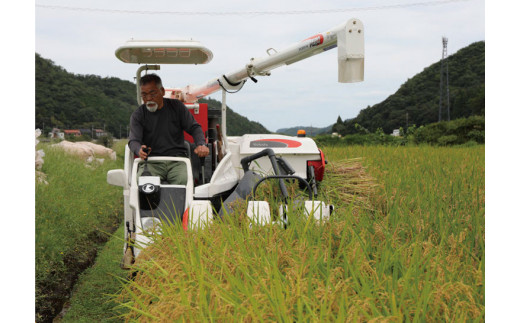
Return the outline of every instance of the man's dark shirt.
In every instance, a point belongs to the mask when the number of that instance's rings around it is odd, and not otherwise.
[[[185,131],[193,137],[196,145],[204,145],[205,141],[201,126],[196,121],[192,115],[180,100],[165,98],[163,107],[153,112],[149,112],[144,104],[140,106],[133,112],[130,122],[130,132],[128,145],[134,154],[138,156],[142,144],[152,148],[150,156],[187,156],[184,144],[184,136],[183,131]]]

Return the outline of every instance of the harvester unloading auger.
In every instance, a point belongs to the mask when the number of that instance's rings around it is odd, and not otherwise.
[[[229,205],[238,199],[248,199],[247,215],[254,223],[267,224],[275,219],[285,226],[291,221],[287,217],[287,193],[284,182],[287,177],[298,180],[303,187],[307,187],[309,197],[303,204],[304,211],[302,216],[310,216],[320,220],[328,219],[334,207],[316,199],[318,182],[322,181],[325,168],[324,155],[311,138],[269,134],[249,134],[239,137],[228,137],[226,133],[226,93],[239,91],[248,79],[255,81],[257,76],[269,76],[272,70],[283,65],[288,65],[337,47],[338,55],[338,81],[344,83],[364,81],[364,30],[362,22],[357,19],[351,19],[337,27],[310,37],[279,51],[271,48],[267,50],[268,57],[253,58],[239,70],[221,76],[199,86],[189,85],[183,88],[167,89],[165,97],[180,99],[203,128],[211,155],[201,161],[193,152],[194,147],[192,138],[185,133],[188,158],[178,157],[149,157],[148,160],[170,160],[186,163],[188,175],[187,185],[170,185],[161,183],[159,177],[151,176],[136,177],[138,163],[146,162],[135,156],[126,145],[124,169],[110,170],[107,175],[107,183],[123,187],[124,201],[125,243],[122,267],[127,269],[150,240],[145,233],[161,222],[182,223],[186,230],[202,228],[219,217],[233,215]],[[137,101],[141,105],[139,81],[143,71],[160,69],[160,64],[206,64],[213,58],[212,52],[195,41],[136,41],[132,40],[116,50],[116,57],[126,63],[145,64],[138,68],[136,75]],[[251,199],[258,184],[269,178],[278,179],[284,203],[279,207],[277,216],[271,217],[271,209],[268,202]],[[220,90],[222,94],[222,108],[216,110],[197,100]],[[268,176],[259,174],[274,174]]]

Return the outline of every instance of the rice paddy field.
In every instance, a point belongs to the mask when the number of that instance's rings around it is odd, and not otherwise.
[[[298,211],[289,211],[290,224],[286,229],[276,224],[269,226],[250,226],[239,220],[221,221],[204,230],[185,232],[179,227],[163,228],[163,234],[141,254],[136,264],[137,274],[134,279],[123,282],[123,291],[116,296],[121,320],[130,321],[273,321],[286,322],[303,321],[380,322],[485,321],[485,147],[480,145],[471,147],[391,147],[377,146],[327,147],[323,149],[329,162],[319,198],[335,205],[336,210],[330,221],[321,224],[306,218]]]

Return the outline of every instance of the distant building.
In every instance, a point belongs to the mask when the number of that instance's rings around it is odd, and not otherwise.
[[[390,135],[395,136],[397,137],[400,136],[400,130],[398,129],[394,129],[392,134]]]
[[[87,136],[92,137],[92,130],[90,129],[79,129],[82,135],[86,135]]]
[[[97,138],[104,136],[108,135],[107,134],[104,130],[100,129],[89,129],[83,128],[85,129],[79,129],[79,130],[82,136],[83,135],[88,136],[94,139]]]
[[[107,134],[104,130],[100,129],[94,129],[95,138],[100,138],[98,137],[106,136]]]
[[[81,134],[80,130],[76,129],[71,129],[73,130],[64,130],[65,137],[66,136],[77,136],[77,137],[81,136]]]
[[[49,138],[54,139],[65,139],[65,133],[60,131],[60,129],[58,128],[53,128],[51,132],[49,132]]]

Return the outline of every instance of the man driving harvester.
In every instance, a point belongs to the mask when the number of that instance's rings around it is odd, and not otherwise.
[[[141,96],[144,103],[132,113],[130,124],[129,147],[134,154],[144,160],[151,156],[187,157],[188,153],[184,145],[184,130],[193,137],[196,147],[193,152],[200,157],[205,157],[209,154],[209,150],[205,145],[205,141],[202,129],[189,111],[180,100],[164,98],[165,92],[160,77],[155,74],[147,74],[140,79]],[[173,161],[147,161],[147,167],[152,175],[161,177],[161,181],[173,184],[185,185],[187,181],[186,163]],[[145,165],[141,163],[137,171],[137,176],[141,176]]]

